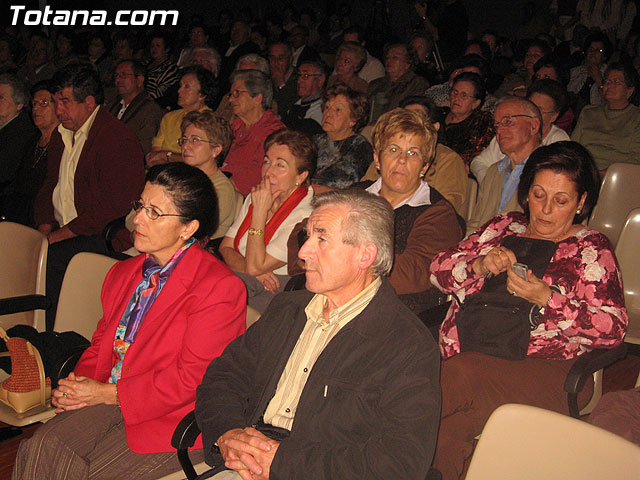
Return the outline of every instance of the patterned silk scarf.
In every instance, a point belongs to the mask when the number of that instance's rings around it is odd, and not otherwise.
[[[159,266],[151,255],[147,254],[142,266],[143,274],[142,280],[134,291],[125,309],[116,331],[114,342],[114,351],[119,355],[120,359],[112,369],[109,383],[117,383],[121,375],[122,365],[126,351],[134,342],[143,320],[174,269],[189,247],[195,243],[195,239],[191,237],[181,249],[178,249],[164,267]]]

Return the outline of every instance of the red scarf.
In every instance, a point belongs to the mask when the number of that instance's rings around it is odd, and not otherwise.
[[[289,196],[267,223],[265,227],[265,245],[267,245],[279,227],[300,202],[305,198],[308,192],[308,187],[305,185],[301,185]],[[248,230],[251,223],[252,217],[253,205],[250,205],[246,215],[234,239],[234,249],[240,253],[239,247],[239,243],[241,239]]]

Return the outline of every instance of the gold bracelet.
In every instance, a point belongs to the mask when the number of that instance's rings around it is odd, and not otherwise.
[[[247,235],[258,235],[262,236],[265,233],[263,229],[259,229],[249,228],[247,233],[249,234]]]

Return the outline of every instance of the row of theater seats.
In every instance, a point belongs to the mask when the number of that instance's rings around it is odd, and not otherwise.
[[[609,169],[603,182],[598,203],[588,225],[608,235],[614,246],[623,276],[625,300],[630,320],[626,342],[640,344],[640,266],[637,261],[637,246],[640,241],[640,189],[635,188],[640,177],[640,165],[616,164]],[[47,305],[44,294],[47,241],[39,232],[10,222],[0,222],[0,242],[3,246],[3,252],[0,256],[0,326],[6,329],[17,324],[30,324],[40,331],[44,330],[44,309]],[[102,312],[100,301],[101,287],[107,272],[116,260],[96,254],[82,253],[72,259],[64,280],[56,317],[55,331],[75,331],[90,339]],[[490,419],[480,443],[467,478],[484,478],[481,459],[506,435],[513,435],[503,432],[494,425],[498,420]],[[19,427],[53,417],[53,409],[48,404],[20,416],[7,407],[0,406],[0,421]],[[528,408],[524,410],[517,405],[517,413],[527,422],[539,415],[547,415]],[[467,215],[471,213],[478,184],[472,186]],[[259,318],[258,312],[249,312],[247,319],[248,326]],[[184,478],[184,472],[176,472],[161,480]],[[597,391],[592,403],[580,414],[589,412],[600,396]],[[497,418],[515,414],[510,411],[503,413],[500,408],[496,413]],[[200,463],[194,471],[201,472],[208,467]],[[546,431],[546,439],[558,437]],[[588,434],[576,431],[577,439]],[[488,432],[498,432],[497,440],[483,440],[494,438],[494,434]],[[40,310],[21,312],[34,306]],[[7,375],[0,371],[0,383]],[[556,422],[571,421],[566,416]],[[538,475],[534,478],[552,478]],[[491,478],[516,478],[511,476]],[[536,425],[544,425],[541,419]],[[192,471],[188,479],[196,474]]]

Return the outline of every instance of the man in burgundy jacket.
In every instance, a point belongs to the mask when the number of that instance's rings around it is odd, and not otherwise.
[[[46,291],[53,304],[47,312],[47,330],[52,330],[61,283],[68,263],[75,254],[84,251],[107,253],[101,233],[108,222],[129,212],[132,201],[138,198],[144,184],[144,161],[140,144],[132,131],[101,106],[104,96],[98,73],[92,65],[72,65],[59,70],[52,78],[57,115],[61,123],[51,137],[46,179],[36,199],[34,214],[38,230],[47,235],[50,245],[48,254]]]

